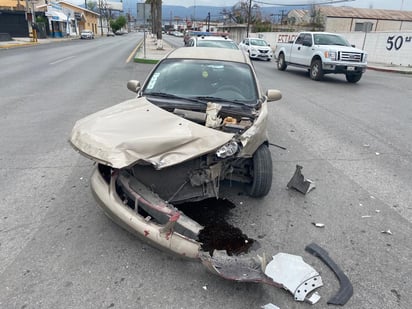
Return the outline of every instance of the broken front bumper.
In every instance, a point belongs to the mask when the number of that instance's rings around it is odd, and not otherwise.
[[[126,205],[116,192],[116,185],[117,175],[112,175],[108,184],[96,166],[93,171],[91,178],[91,187],[93,195],[101,207],[112,220],[125,229],[153,245],[159,248],[184,257],[193,258],[198,258],[199,254],[200,244],[196,240],[175,231],[174,229],[177,224],[180,228],[188,234],[197,234],[203,227],[182,214],[171,206],[166,204],[154,194],[142,186],[140,191],[142,195],[135,197],[139,204],[133,209]],[[152,218],[154,214],[167,220],[164,224],[157,224]],[[146,212],[152,213],[152,215],[143,216],[137,212],[139,206],[146,208]],[[149,196],[143,196],[146,192]]]
[[[183,257],[197,259],[212,272],[226,279],[237,281],[263,283],[285,289],[292,293],[296,301],[307,301],[314,304],[320,297],[316,294],[309,295],[313,290],[323,285],[318,273],[309,265],[304,262],[301,257],[278,252],[269,262],[255,254],[230,255],[224,250],[214,250],[213,255],[202,250],[198,237],[199,233],[203,228],[200,224],[186,216],[172,205],[168,204],[134,178],[123,176],[117,169],[109,175],[102,172],[98,165],[94,168],[91,178],[91,188],[95,198],[108,216],[122,227],[158,248]],[[133,197],[134,208],[131,207],[130,202],[125,196]]]

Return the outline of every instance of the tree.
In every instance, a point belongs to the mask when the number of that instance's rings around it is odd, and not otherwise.
[[[158,40],[162,40],[162,0],[146,0],[145,4],[149,4],[151,5],[152,25],[152,32],[157,35],[156,36]]]
[[[95,1],[90,0],[88,1],[87,2],[87,6],[86,8],[92,11],[96,12],[97,8],[97,2]]]
[[[114,33],[115,32],[119,30],[124,27],[127,23],[125,16],[120,16],[115,20],[111,20],[110,22],[110,26]]]

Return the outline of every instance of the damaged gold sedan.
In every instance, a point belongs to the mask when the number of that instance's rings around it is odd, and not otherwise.
[[[209,48],[181,48],[173,51],[155,66],[145,82],[129,81],[127,87],[137,93],[137,97],[93,114],[78,121],[72,130],[70,142],[77,151],[97,162],[91,177],[91,186],[94,196],[107,215],[124,228],[162,249],[182,256],[201,260],[208,268],[226,278],[241,281],[263,282],[284,287],[281,282],[276,282],[264,272],[270,261],[242,256],[242,264],[230,258],[240,252],[222,252],[220,247],[205,250],[200,236],[205,227],[177,208],[180,204],[219,197],[220,185],[226,180],[243,184],[246,192],[253,197],[264,197],[270,190],[272,182],[272,159],[268,148],[267,125],[268,102],[282,99],[279,90],[268,90],[264,93],[260,89],[254,69],[248,57],[240,51]],[[241,235],[241,246],[246,247],[254,242]],[[319,275],[305,269],[311,279]],[[233,272],[233,263],[237,263],[238,272]]]

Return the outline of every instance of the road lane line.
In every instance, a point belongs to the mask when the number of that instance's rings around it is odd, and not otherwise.
[[[131,53],[127,59],[125,63],[129,63],[136,53],[141,44],[138,44]]]
[[[52,65],[68,60],[75,57],[76,56],[68,56],[70,57],[63,58],[59,60],[49,63],[51,65]]]

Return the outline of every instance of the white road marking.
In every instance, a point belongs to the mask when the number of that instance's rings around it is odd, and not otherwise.
[[[50,65],[52,65],[65,61],[75,57],[76,56],[68,56],[70,57],[63,58],[61,59],[50,63]]]

